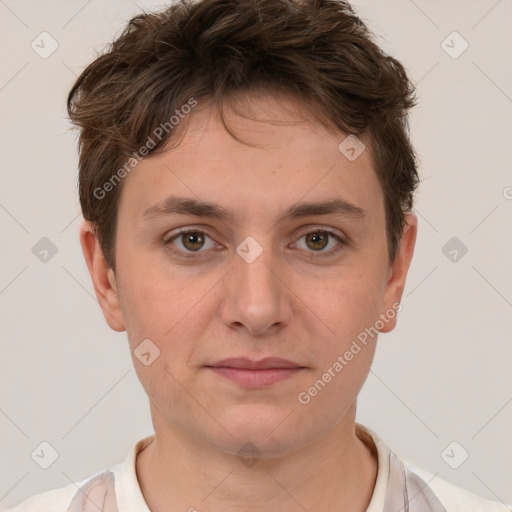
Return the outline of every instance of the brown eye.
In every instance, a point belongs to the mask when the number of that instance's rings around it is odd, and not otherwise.
[[[215,246],[215,242],[208,235],[201,231],[195,230],[190,230],[177,233],[166,241],[165,244],[174,246],[178,251],[185,254],[189,253],[199,253],[204,252],[209,249],[213,249]]]
[[[338,235],[333,232],[325,230],[315,230],[304,234],[294,245],[298,248],[310,253],[315,252],[327,255],[332,254],[342,247],[344,245],[344,240]]]
[[[188,232],[181,234],[183,246],[188,250],[193,251],[197,251],[203,247],[205,240],[204,234],[200,232]]]
[[[320,250],[324,249],[327,245],[329,240],[329,234],[325,232],[313,232],[306,235],[306,243],[309,248],[316,250]]]

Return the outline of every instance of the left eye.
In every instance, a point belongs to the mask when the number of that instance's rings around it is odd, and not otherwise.
[[[295,245],[299,246],[301,240],[304,240],[304,246],[299,248],[308,250],[309,249],[315,252],[329,252],[329,250],[343,242],[341,238],[337,235],[329,231],[321,230],[317,230],[304,234]],[[333,238],[337,242],[332,244]]]

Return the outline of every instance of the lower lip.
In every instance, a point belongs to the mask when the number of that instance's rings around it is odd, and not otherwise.
[[[246,369],[226,367],[210,367],[214,372],[243,386],[256,388],[269,386],[278,382],[289,378],[298,373],[302,368],[280,368],[258,369]]]

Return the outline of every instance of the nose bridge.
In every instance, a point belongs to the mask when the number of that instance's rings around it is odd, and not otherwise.
[[[231,273],[229,291],[227,298],[225,321],[231,324],[242,324],[252,333],[263,333],[268,329],[277,324],[281,324],[287,321],[286,289],[278,276],[281,267],[269,243],[264,245],[257,242],[253,239],[245,239],[237,248],[233,271]]]

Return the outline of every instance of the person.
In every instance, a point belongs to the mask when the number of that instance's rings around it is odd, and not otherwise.
[[[69,119],[80,129],[79,193],[84,219],[80,232],[81,246],[105,320],[114,331],[126,331],[136,372],[149,398],[154,434],[135,443],[125,461],[75,484],[32,496],[12,511],[139,512],[266,510],[287,512],[337,510],[377,512],[502,511],[503,507],[426,473],[388,448],[374,431],[356,422],[357,398],[370,369],[379,334],[394,330],[417,233],[417,220],[412,210],[414,193],[418,185],[417,158],[409,138],[407,117],[417,100],[404,66],[373,43],[372,35],[348,2],[339,0],[182,0],[161,11],[135,16],[112,45],[83,71],[68,96]]]

